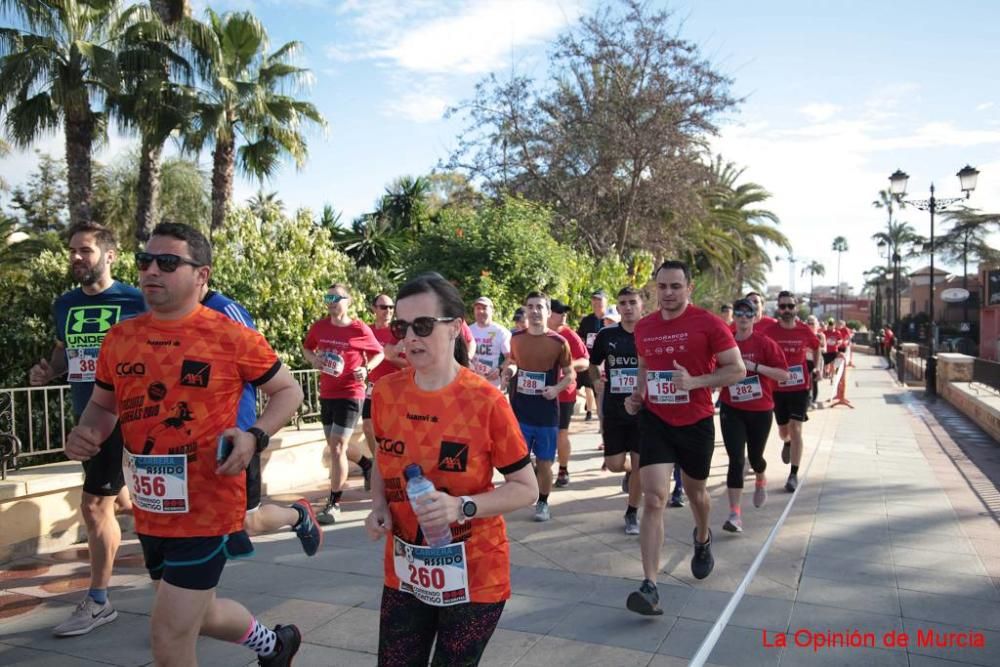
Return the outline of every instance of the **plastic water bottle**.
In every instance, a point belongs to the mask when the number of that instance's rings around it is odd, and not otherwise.
[[[406,490],[409,500],[415,512],[420,504],[420,499],[435,490],[434,484],[424,476],[421,466],[415,463],[407,466],[404,470],[404,476],[407,481]],[[428,546],[439,547],[447,545],[452,542],[451,528],[447,526],[437,529],[429,529],[421,523],[421,528]]]

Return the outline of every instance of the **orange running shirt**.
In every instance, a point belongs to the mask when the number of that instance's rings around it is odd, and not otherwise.
[[[469,369],[462,368],[452,383],[442,390],[427,393],[416,386],[413,369],[404,369],[381,379],[375,386],[372,401],[372,417],[378,448],[376,460],[391,513],[394,535],[411,544],[427,544],[423,539],[418,543],[418,522],[406,495],[403,468],[412,463],[419,464],[438,490],[453,496],[474,495],[491,491],[494,468],[506,475],[515,472],[530,463],[526,444],[508,403],[499,390]],[[509,551],[504,519],[498,516],[472,519],[464,524],[451,524],[453,541],[465,541],[471,602],[492,603],[508,599],[511,593]],[[400,589],[400,582],[393,569],[393,540],[387,538],[385,548],[385,586]]]
[[[245,512],[245,475],[217,476],[216,450],[220,433],[236,425],[238,406],[245,382],[260,386],[274,376],[281,363],[263,335],[200,304],[191,314],[179,320],[156,320],[148,313],[115,325],[107,334],[98,359],[96,385],[114,393],[125,446],[129,453],[141,455],[186,455],[188,511],[155,512],[133,507],[137,534],[165,537],[219,536],[241,530]],[[152,474],[142,481],[155,496],[157,485],[164,481]]]

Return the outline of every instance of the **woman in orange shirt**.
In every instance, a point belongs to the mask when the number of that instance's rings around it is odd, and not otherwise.
[[[372,540],[385,536],[385,585],[382,596],[378,662],[380,666],[427,665],[436,638],[433,665],[478,664],[510,594],[509,546],[502,514],[533,504],[537,496],[537,486],[524,440],[508,403],[496,388],[468,368],[468,348],[461,331],[465,308],[457,289],[439,275],[434,273],[419,276],[402,286],[396,300],[396,319],[389,324],[401,340],[411,367],[384,378],[375,387],[372,398],[372,420],[378,445],[372,483],[373,509],[365,523]],[[407,497],[404,469],[415,462],[437,489],[422,498],[419,513],[414,512]],[[441,548],[428,547],[421,526],[431,531],[449,525],[453,543]],[[507,483],[495,488],[492,482],[494,468],[503,474]]]

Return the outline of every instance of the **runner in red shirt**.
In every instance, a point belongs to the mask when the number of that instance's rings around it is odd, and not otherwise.
[[[779,382],[774,395],[774,412],[783,444],[782,461],[791,464],[791,470],[784,489],[793,493],[798,485],[797,474],[803,453],[802,425],[807,419],[811,383],[819,376],[820,344],[819,339],[808,326],[795,318],[797,305],[794,297],[789,291],[782,291],[778,298],[778,306],[781,319],[778,324],[771,327],[764,333],[777,342],[785,355],[791,377],[786,382]],[[807,370],[807,357],[812,354],[817,367],[811,374]]]
[[[320,385],[321,420],[331,454],[331,491],[326,506],[317,516],[322,525],[334,524],[340,512],[340,500],[348,475],[348,445],[360,416],[368,375],[384,358],[382,346],[366,323],[349,316],[350,294],[345,285],[333,284],[323,298],[330,316],[314,323],[309,330],[303,344],[303,356],[315,368],[321,370]],[[371,461],[362,456],[357,460],[366,477],[370,476]]]
[[[816,316],[810,314],[805,321],[810,330],[816,335],[819,340],[821,352],[825,350],[826,342],[826,338]],[[818,399],[818,394],[819,382],[813,381],[811,389],[811,400],[810,407],[816,408],[820,407]],[[808,372],[812,378],[816,367],[816,361],[812,355],[807,355],[807,360]]]
[[[302,391],[261,334],[199,304],[202,289],[210,279],[212,259],[210,243],[198,230],[183,224],[163,223],[154,228],[145,252],[136,253],[140,287],[151,312],[111,327],[100,350],[93,394],[80,420],[67,439],[66,455],[75,460],[92,459],[119,419],[125,446],[124,466],[133,501],[136,529],[151,579],[158,582],[150,621],[153,658],[157,665],[197,665],[196,645],[199,634],[247,646],[258,654],[260,666],[289,666],[302,640],[295,625],[267,627],[259,623],[239,602],[217,598],[215,591],[227,559],[252,555],[254,549],[244,529],[246,468],[254,454],[267,447],[269,436],[287,423],[302,402]],[[239,401],[247,381],[262,390],[269,400],[253,426],[244,431],[236,426]]]
[[[371,328],[376,339],[382,346],[384,358],[370,373],[367,379],[365,397],[362,409],[362,428],[370,452],[375,455],[377,448],[371,417],[371,397],[374,385],[382,378],[408,366],[402,351],[401,341],[392,334],[389,323],[393,316],[395,307],[392,297],[386,294],[380,294],[372,302],[374,321]],[[364,476],[365,490],[370,492],[371,484],[370,466]]]
[[[365,524],[371,539],[388,538],[384,554],[385,581],[381,601],[378,665],[385,666],[478,664],[511,592],[508,538],[502,515],[532,503],[538,492],[525,441],[510,406],[498,389],[468,368],[469,350],[460,334],[465,305],[454,286],[437,274],[421,275],[399,288],[397,318],[391,325],[403,342],[411,368],[384,377],[373,392],[373,421],[378,442],[377,465],[373,475],[372,510]],[[419,465],[436,490],[420,497],[416,511],[408,500],[404,470],[411,462]],[[429,549],[423,536],[450,526],[452,544]],[[506,482],[496,488],[493,483],[494,470],[502,474]]]
[[[566,487],[569,483],[568,465],[571,453],[571,444],[568,431],[576,401],[578,384],[573,380],[559,395],[559,427],[557,439],[557,455],[559,468],[555,483],[555,487]],[[548,318],[548,327],[563,337],[569,343],[573,368],[579,378],[589,368],[589,352],[585,343],[577,333],[565,324],[569,307],[558,299],[551,299],[551,312]]]
[[[839,332],[834,325],[834,321],[831,317],[827,322],[823,332],[825,340],[825,346],[822,351],[822,356],[825,376],[831,378],[831,383],[833,376],[833,365],[836,358],[840,344],[839,338],[840,336]]]
[[[756,310],[756,314],[754,326],[757,331],[762,331],[774,324],[776,324],[778,320],[765,314],[765,306],[764,299],[758,292],[752,291],[744,295],[744,299],[749,300],[754,306]]]
[[[682,261],[667,261],[660,266],[655,275],[659,309],[636,324],[634,335],[638,359],[637,388],[624,402],[629,414],[639,414],[640,450],[640,474],[645,507],[640,521],[640,542],[645,579],[639,590],[630,594],[626,606],[634,612],[646,615],[662,615],[655,581],[660,570],[660,553],[664,537],[664,513],[673,465],[679,465],[695,521],[692,573],[698,580],[707,577],[714,567],[709,523],[710,497],[706,489],[714,446],[714,410],[711,387],[730,385],[745,376],[746,370],[735,341],[725,324],[715,314],[689,304],[693,287],[690,270]]]
[[[766,462],[763,455],[770,431],[774,404],[772,395],[775,382],[788,380],[789,376],[783,352],[771,338],[754,330],[755,306],[748,300],[742,299],[732,304],[737,330],[735,338],[747,370],[747,377],[732,385],[722,388],[720,394],[721,403],[720,424],[729,460],[727,486],[731,515],[722,527],[729,532],[742,532],[741,497],[744,484],[744,453],[748,452],[750,465],[756,474],[755,489],[753,500],[755,507],[762,507],[767,499]]]

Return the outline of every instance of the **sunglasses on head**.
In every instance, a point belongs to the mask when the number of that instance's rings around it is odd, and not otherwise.
[[[778,304],[778,309],[781,310],[794,310],[796,306],[795,304],[790,304],[787,303],[783,304]]]
[[[349,297],[336,294],[326,294],[323,298],[324,303],[329,304],[338,303],[343,300],[347,300]]]
[[[755,312],[751,310],[746,310],[741,309],[737,310],[734,310],[733,313],[735,317],[744,317],[751,318],[755,316]]]
[[[390,304],[375,304],[375,308],[379,310],[392,310],[394,309],[394,305]]]
[[[396,319],[391,321],[389,325],[391,333],[398,339],[402,339],[406,337],[409,329],[412,328],[416,336],[421,337],[427,337],[432,333],[436,324],[440,322],[451,322],[457,319],[456,317],[417,317],[411,322],[404,320]]]
[[[134,255],[137,267],[139,271],[147,271],[155,260],[159,268],[162,272],[169,273],[175,272],[181,264],[185,264],[195,267],[200,267],[204,265],[194,261],[175,254],[153,254],[145,252],[136,252]]]

